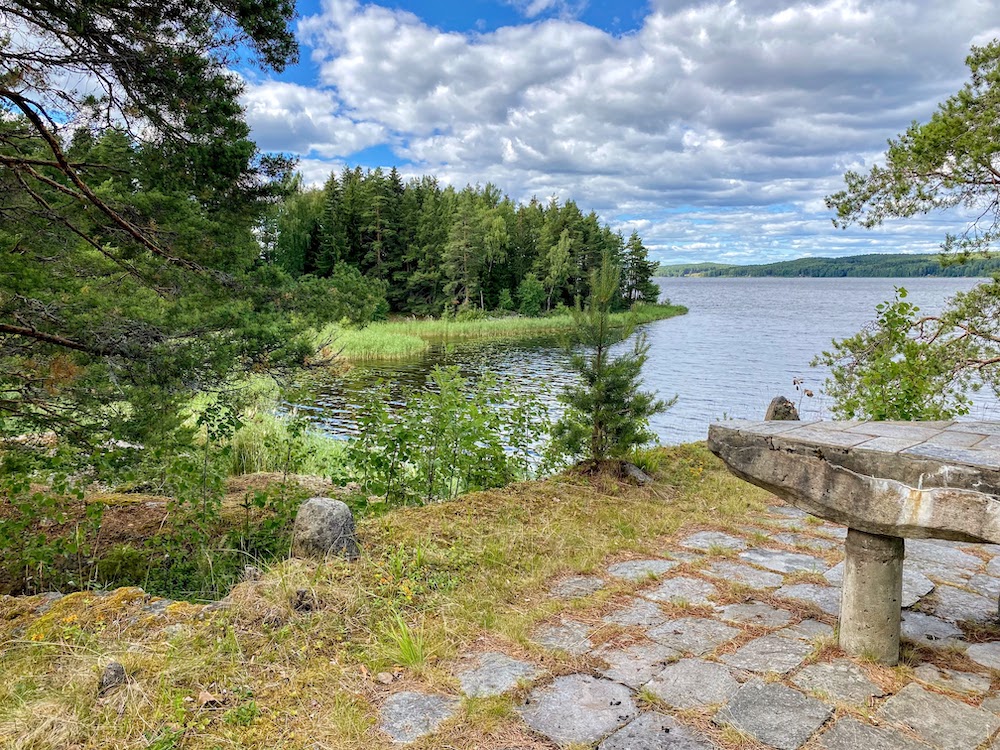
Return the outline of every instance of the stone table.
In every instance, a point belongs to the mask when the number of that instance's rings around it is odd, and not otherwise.
[[[769,491],[804,511],[848,527],[841,608],[840,647],[852,655],[866,655],[890,665],[898,662],[904,538],[931,538],[974,543],[1000,543],[1000,422],[984,422],[730,421],[710,425],[708,445],[735,475]]]

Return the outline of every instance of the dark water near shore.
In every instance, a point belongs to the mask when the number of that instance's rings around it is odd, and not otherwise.
[[[678,395],[676,406],[653,419],[652,426],[662,443],[671,444],[704,439],[709,422],[725,418],[762,418],[768,402],[777,394],[799,401],[792,380],[799,377],[816,396],[800,399],[803,418],[828,418],[830,402],[821,393],[826,372],[809,364],[835,338],[849,337],[874,317],[874,305],[892,297],[894,286],[906,286],[910,300],[926,313],[938,312],[955,292],[969,289],[982,280],[962,278],[889,279],[771,278],[658,278],[664,296],[689,308],[689,314],[644,326],[652,349],[643,374],[646,387],[658,391],[663,399]],[[423,386],[433,365],[456,365],[471,378],[487,371],[512,379],[518,387],[543,394],[553,402],[556,391],[573,380],[566,368],[568,356],[555,337],[509,342],[488,341],[435,347],[418,359],[402,362],[358,365],[347,377],[317,380],[296,400],[318,427],[338,437],[353,434],[355,412],[364,392],[380,378],[390,383],[397,399],[409,388]],[[1000,407],[984,395],[969,417],[1000,419]]]

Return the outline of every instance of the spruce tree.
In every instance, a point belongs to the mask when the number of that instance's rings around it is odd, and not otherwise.
[[[600,267],[592,272],[590,283],[591,293],[584,309],[578,304],[574,312],[575,326],[573,342],[584,349],[571,355],[570,368],[580,376],[579,384],[567,387],[559,397],[567,410],[554,427],[553,435],[558,444],[572,455],[583,457],[598,466],[609,459],[623,459],[635,448],[647,443],[655,437],[649,429],[649,418],[671,406],[675,399],[665,402],[640,389],[641,369],[647,358],[649,346],[643,332],[636,335],[632,348],[612,358],[611,347],[634,334],[635,323],[614,327],[611,315],[614,304],[619,298],[620,268],[606,252]]]

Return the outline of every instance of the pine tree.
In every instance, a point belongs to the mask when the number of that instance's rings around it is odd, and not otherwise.
[[[610,351],[613,345],[631,336],[634,331],[634,323],[618,329],[612,326],[611,312],[618,295],[620,268],[606,253],[600,267],[591,274],[591,294],[585,309],[575,309],[575,343],[582,344],[586,352],[572,354],[569,367],[580,375],[580,384],[568,387],[559,397],[566,406],[566,411],[553,430],[553,438],[572,455],[581,456],[599,466],[607,460],[624,458],[635,448],[655,438],[647,425],[650,417],[667,409],[674,401],[665,402],[640,389],[642,367],[647,357],[649,346],[642,332],[636,335],[632,349],[612,358]]]

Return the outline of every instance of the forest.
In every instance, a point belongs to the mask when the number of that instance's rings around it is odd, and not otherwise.
[[[528,316],[571,304],[589,294],[589,277],[606,252],[622,269],[619,310],[637,301],[657,302],[658,289],[651,279],[655,268],[639,235],[634,231],[628,239],[604,225],[593,211],[585,215],[573,200],[517,203],[494,185],[457,187],[443,185],[432,175],[403,180],[396,168],[365,170],[357,166],[330,175],[321,189],[306,187],[298,175],[285,182],[287,194],[270,215],[263,236],[265,257],[295,278],[334,279],[343,287],[350,273],[359,272],[370,285],[385,295],[386,306],[377,314],[396,313],[434,316],[462,311],[516,310]]]

